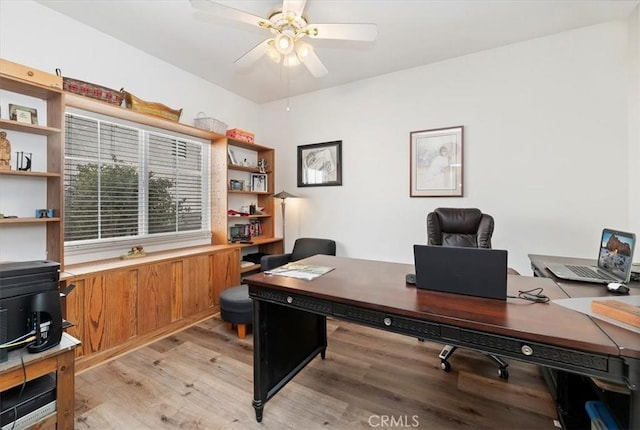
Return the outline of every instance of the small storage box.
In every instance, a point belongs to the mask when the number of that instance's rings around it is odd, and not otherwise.
[[[32,83],[48,87],[56,88],[62,90],[63,88],[63,82],[62,77],[33,68],[9,61],[8,60],[0,59],[0,74],[2,74],[22,80]]]
[[[223,122],[216,119],[210,117],[206,117],[204,113],[200,112],[197,118],[194,119],[194,126],[198,128],[213,132],[218,134],[225,135],[227,130],[227,125]]]
[[[591,430],[619,430],[619,428],[604,402],[598,401],[590,401],[585,403],[585,408],[591,420]]]
[[[226,132],[227,137],[237,140],[249,143],[254,143],[255,135],[252,133],[239,129],[231,129]]]

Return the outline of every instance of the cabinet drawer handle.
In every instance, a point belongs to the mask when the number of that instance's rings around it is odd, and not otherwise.
[[[28,76],[32,77],[34,76],[34,72],[32,71],[28,71],[27,74]]]
[[[287,302],[287,303],[291,304],[293,302],[293,298],[291,296],[287,296],[286,300]]]
[[[391,326],[392,322],[391,318],[387,317],[385,318],[384,318],[383,322],[385,326]]]
[[[529,356],[533,355],[533,348],[527,345],[523,345],[521,348],[522,353],[527,356]]]

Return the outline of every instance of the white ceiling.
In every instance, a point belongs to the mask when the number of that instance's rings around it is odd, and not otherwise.
[[[317,54],[330,72],[322,78],[313,78],[304,66],[284,68],[264,57],[249,67],[240,68],[233,62],[251,48],[269,36],[268,30],[217,17],[205,21],[197,17],[188,0],[38,0],[44,5],[241,96],[259,103],[263,103],[388,73],[559,32],[629,16],[640,0],[495,0],[308,0],[304,11],[310,23],[376,23],[379,33],[376,42],[352,42],[315,39],[311,41]],[[263,17],[282,3],[277,0],[229,0],[217,2]]]

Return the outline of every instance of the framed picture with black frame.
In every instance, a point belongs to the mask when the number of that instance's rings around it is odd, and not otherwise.
[[[297,159],[297,183],[298,187],[330,186],[342,186],[342,141],[333,141],[329,142],[298,146]]]
[[[268,189],[267,184],[267,174],[251,174],[251,192],[267,192]]]

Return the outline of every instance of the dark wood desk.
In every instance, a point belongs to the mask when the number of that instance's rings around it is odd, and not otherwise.
[[[314,358],[319,354],[324,357],[327,345],[325,317],[329,316],[410,336],[463,347],[576,373],[627,383],[630,372],[629,363],[621,356],[619,346],[587,316],[552,303],[534,303],[518,299],[502,301],[427,291],[405,286],[405,275],[415,269],[410,265],[318,255],[301,262],[334,267],[332,271],[312,281],[307,281],[259,273],[245,279],[254,302],[254,406],[257,420],[261,422],[265,403]],[[550,299],[567,298],[567,294],[550,279],[508,275],[508,292],[516,296],[518,291],[541,287]]]
[[[622,417],[618,417],[629,422],[629,428],[636,429],[640,428],[640,384],[640,334],[631,331],[597,318],[592,318],[592,322],[611,338],[620,351],[620,355],[628,369],[629,376],[626,384],[631,391],[630,408],[628,420]],[[607,291],[605,285],[564,280],[557,278],[547,269],[546,264],[553,263],[583,265],[595,265],[597,261],[590,259],[574,258],[531,254],[529,256],[534,276],[544,277],[553,280],[570,298],[591,297],[604,297],[613,298],[617,296]],[[629,286],[631,295],[640,295],[640,282],[630,282]],[[561,375],[562,380],[565,385],[575,384],[569,376]],[[573,414],[570,410],[572,405],[558,405],[568,415]],[[618,405],[610,405],[614,409],[618,406],[620,412],[623,408]],[[580,412],[584,414],[583,405],[579,405]],[[564,401],[570,403],[570,398]]]

